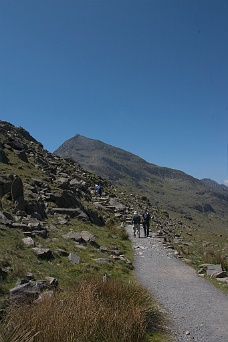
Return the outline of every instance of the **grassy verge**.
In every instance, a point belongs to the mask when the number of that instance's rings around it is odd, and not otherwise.
[[[113,281],[109,280],[105,282],[97,279],[87,279],[56,294],[52,297],[43,299],[35,304],[11,305],[0,330],[0,341],[3,342],[27,342],[31,341],[36,342],[77,342],[120,342],[165,341],[165,333],[161,327],[161,314],[156,305],[146,290],[135,283],[117,280]]]

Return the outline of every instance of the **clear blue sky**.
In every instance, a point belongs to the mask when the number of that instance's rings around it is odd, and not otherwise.
[[[0,0],[0,119],[25,128],[52,153],[64,142],[78,133],[89,138],[98,139],[104,142],[131,152],[154,164],[181,170],[197,178],[211,178],[219,183],[228,182],[228,0],[223,0]]]

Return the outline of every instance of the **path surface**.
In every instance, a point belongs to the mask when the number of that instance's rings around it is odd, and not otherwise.
[[[174,340],[180,342],[190,341],[217,342],[228,342],[228,296],[217,289],[203,278],[200,278],[192,268],[186,265],[175,257],[172,251],[166,249],[158,238],[137,238],[133,237],[132,226],[128,225],[126,229],[133,244],[135,252],[135,264],[134,262],[136,276],[139,282],[145,286],[157,299],[172,320],[170,324],[170,328],[174,333]]]

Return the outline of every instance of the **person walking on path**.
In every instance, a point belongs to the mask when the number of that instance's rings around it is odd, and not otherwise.
[[[134,235],[136,238],[136,234],[137,232],[139,239],[140,237],[140,226],[141,220],[140,216],[136,210],[132,219],[132,220]]]
[[[101,185],[99,184],[95,184],[95,192],[97,195],[98,193],[101,198],[102,194],[103,190]]]
[[[100,198],[102,195],[103,190],[101,185],[99,185],[98,191]]]
[[[150,223],[151,216],[149,212],[148,213],[148,209],[145,209],[142,215],[143,223],[144,233],[145,237],[149,237],[149,233]]]

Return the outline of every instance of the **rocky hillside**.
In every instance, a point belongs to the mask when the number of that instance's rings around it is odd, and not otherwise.
[[[26,298],[36,299],[44,290],[48,290],[74,282],[86,276],[95,274],[101,276],[106,273],[111,277],[130,277],[132,270],[132,251],[130,243],[123,227],[132,217],[133,210],[137,209],[140,213],[147,206],[153,215],[154,223],[158,229],[177,225],[177,221],[151,204],[148,198],[124,192],[106,180],[84,169],[70,159],[64,159],[43,149],[43,146],[21,127],[15,127],[9,123],[0,121],[0,236],[1,243],[0,256],[0,302],[5,303],[5,298],[9,296],[10,300],[18,300]],[[101,197],[95,193],[95,186],[102,183],[103,193]],[[159,229],[161,236],[164,234]]]
[[[69,157],[81,165],[86,169],[94,172],[111,181],[115,184],[122,187],[127,191],[139,194],[144,194],[149,198],[151,202],[176,215],[178,213],[194,221],[196,225],[208,227],[215,229],[221,226],[225,229],[228,223],[228,187],[220,186],[215,182],[202,181],[195,178],[180,171],[168,168],[156,166],[131,153],[96,140],[86,138],[77,134],[72,138],[63,143],[54,153],[63,157]]]
[[[187,258],[192,258],[194,265],[203,262],[208,248],[218,250],[218,245],[222,257],[226,259],[227,251],[227,232],[218,227],[205,235],[204,229],[200,231],[192,219],[184,214],[173,215],[160,207],[143,193],[125,191],[111,182],[83,168],[71,159],[61,157],[44,150],[43,146],[21,127],[16,127],[9,123],[0,121],[0,239],[1,243],[0,256],[0,303],[5,303],[6,296],[12,300],[18,300],[26,298],[35,299],[45,290],[55,289],[79,280],[83,277],[97,275],[101,276],[105,273],[112,277],[130,277],[133,269],[132,263],[133,257],[131,246],[123,226],[129,222],[135,209],[141,213],[146,206],[152,214],[151,230],[163,239],[170,248],[176,248],[178,257]],[[98,182],[103,188],[103,193],[101,197],[95,193],[95,186]],[[213,219],[213,211],[212,216],[208,218],[208,222]]]

